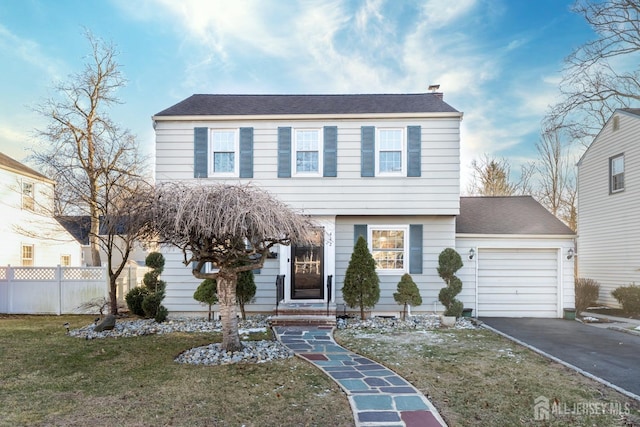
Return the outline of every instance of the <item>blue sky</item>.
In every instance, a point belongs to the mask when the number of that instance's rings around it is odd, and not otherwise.
[[[570,12],[571,0],[297,0],[101,0],[8,0],[0,3],[0,151],[22,161],[37,144],[33,131],[46,123],[30,108],[51,94],[53,84],[82,69],[83,58],[89,51],[83,28],[115,44],[120,52],[119,61],[129,84],[117,94],[124,103],[113,108],[112,118],[136,134],[143,151],[153,153],[154,138],[150,116],[195,93],[425,93],[429,84],[439,84],[445,100],[465,115],[462,124],[462,154],[463,186],[472,160],[486,154],[508,158],[513,168],[536,155],[535,144],[539,139],[540,123],[549,104],[556,102],[563,57],[595,35],[581,17]]]

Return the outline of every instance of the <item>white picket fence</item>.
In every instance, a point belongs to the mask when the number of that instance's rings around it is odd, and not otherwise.
[[[109,292],[108,276],[106,267],[8,267],[0,267],[0,313],[9,314],[78,314],[83,312],[79,307],[92,300],[100,298],[108,298]],[[119,301],[124,303],[124,297],[130,288],[137,286],[141,281],[146,268],[127,267],[123,271],[118,280],[117,296]]]

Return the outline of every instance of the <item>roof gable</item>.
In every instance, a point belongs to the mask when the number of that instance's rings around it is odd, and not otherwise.
[[[48,178],[44,175],[31,168],[16,160],[0,152],[0,168],[22,175],[50,182],[54,182]]]
[[[513,235],[565,235],[569,236],[576,235],[573,231],[530,196],[512,196],[508,197],[460,197],[460,214],[456,219],[456,233],[465,234],[481,234],[494,235],[498,234]]]
[[[636,119],[640,119],[640,108],[624,108],[615,110],[613,114],[609,118],[598,133],[594,138],[580,158],[575,166],[581,167],[583,161],[588,154],[592,146],[596,144],[604,130],[608,127],[610,123],[617,114],[623,114],[631,118]]]
[[[158,113],[153,117],[174,116],[281,115],[330,114],[439,113],[461,113],[443,101],[441,93],[425,93],[423,94],[354,94],[332,95],[251,95],[195,94],[176,104]]]

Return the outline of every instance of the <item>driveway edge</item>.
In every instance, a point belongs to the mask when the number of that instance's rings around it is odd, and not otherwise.
[[[592,379],[608,387],[613,389],[622,394],[639,402],[640,402],[640,396],[626,390],[620,387],[590,373],[580,368],[562,360],[548,353],[522,341],[496,329],[484,323],[483,322],[480,326],[512,341],[549,359],[573,370],[588,378]]]

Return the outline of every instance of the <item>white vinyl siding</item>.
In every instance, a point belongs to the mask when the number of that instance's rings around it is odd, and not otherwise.
[[[597,136],[580,161],[578,168],[578,243],[577,251],[580,277],[591,278],[601,283],[599,303],[614,306],[619,305],[611,293],[615,288],[635,283],[640,285],[640,224],[637,219],[640,214],[640,148],[639,140],[640,130],[640,116],[624,112],[616,112],[614,118],[618,117],[619,129],[614,132],[610,122]],[[617,156],[624,152],[624,190],[611,195],[609,159]]]
[[[455,117],[424,118],[426,119],[404,120],[393,119],[313,121],[309,120],[247,121],[238,120],[221,123],[210,121],[194,123],[190,121],[157,121],[156,126],[156,178],[158,182],[172,180],[194,180],[193,144],[194,136],[194,126],[214,128],[254,127],[253,178],[239,181],[259,186],[269,191],[291,207],[304,210],[306,214],[319,215],[454,215],[459,214],[460,168],[459,153],[460,149],[459,118]],[[314,177],[283,179],[277,177],[277,153],[278,127],[289,126],[293,129],[321,129],[325,126],[337,126],[338,135],[337,152],[337,177],[329,179],[320,176]],[[406,130],[407,126],[421,125],[421,177],[383,176],[367,179],[361,178],[361,126],[372,126],[383,128],[396,128]]]

